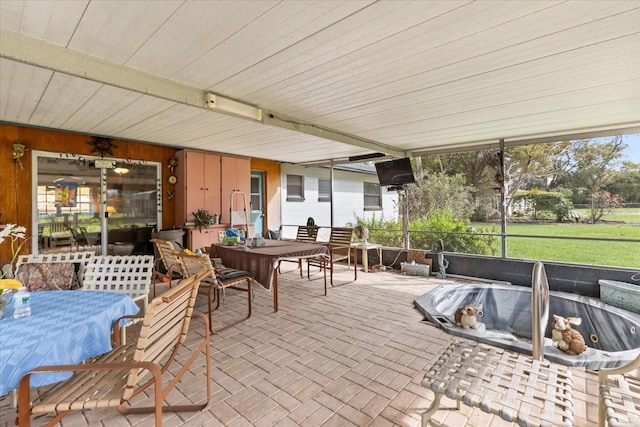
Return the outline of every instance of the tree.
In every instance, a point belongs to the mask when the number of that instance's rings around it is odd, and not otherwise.
[[[443,173],[432,173],[421,176],[422,186],[410,186],[408,199],[409,203],[410,221],[420,216],[429,217],[433,211],[450,211],[455,218],[468,219],[473,211],[472,194],[473,187],[465,184],[465,178],[463,174],[457,174],[450,176]]]
[[[562,142],[533,144],[510,148],[507,152],[508,156],[508,161],[506,165],[506,173],[508,180],[508,191],[507,196],[510,197],[515,194],[522,188],[537,188],[548,190],[555,187],[554,183],[561,169],[561,163],[556,160],[567,152],[571,144],[567,141]]]
[[[621,136],[615,136],[609,140],[602,142],[599,140],[578,140],[571,143],[570,149],[563,153],[561,160],[557,159],[562,168],[557,184],[562,185],[567,188],[586,188],[592,193],[598,191],[606,180],[610,177],[614,169],[614,166],[622,156],[624,150],[627,146],[622,141]]]
[[[613,209],[621,207],[623,201],[621,197],[617,195],[612,195],[611,193],[604,191],[596,191],[589,196],[589,201],[591,202],[592,222],[594,223],[600,220],[605,214],[610,213]]]
[[[631,162],[622,162],[620,169],[616,171],[612,171],[607,182],[603,185],[603,189],[613,194],[619,194],[626,203],[640,203],[640,164]]]

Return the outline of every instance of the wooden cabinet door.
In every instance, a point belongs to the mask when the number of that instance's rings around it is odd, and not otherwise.
[[[237,158],[236,161],[236,186],[237,190],[243,192],[247,197],[247,203],[250,204],[251,184],[251,178],[250,159],[246,158]]]
[[[198,228],[194,228],[190,230],[190,234],[191,238],[188,242],[188,248],[193,251],[198,248],[202,248],[210,246],[210,230],[204,228],[201,230],[196,229]]]
[[[199,209],[207,209],[211,215],[221,212],[220,197],[220,155],[184,150],[177,153],[178,163],[176,173],[178,180],[176,187],[176,225],[182,227],[185,223],[194,221],[193,212]]]
[[[221,156],[221,186],[222,190],[221,194],[222,218],[222,222],[229,224],[231,221],[230,215],[231,203],[231,195],[233,191],[240,191],[245,194],[247,204],[246,208],[250,213],[250,160],[245,158],[241,158]],[[243,210],[245,205],[241,205],[242,201],[242,197],[234,197],[234,210]]]
[[[205,154],[200,152],[187,152],[185,155],[185,207],[184,205],[186,221],[194,221],[194,217],[193,212],[200,208],[204,208],[205,198],[204,170],[205,166]]]
[[[201,174],[203,182],[203,200],[201,208],[207,209],[211,215],[220,214],[221,206],[221,198],[220,200],[221,188],[220,157],[221,156],[212,154],[205,154],[204,161],[199,172]]]
[[[203,228],[201,231],[196,228],[190,228],[186,231],[188,231],[187,247],[194,252],[196,248],[203,249],[212,245],[220,242],[219,235],[220,231],[222,231],[226,228],[223,226],[214,226],[216,227]]]

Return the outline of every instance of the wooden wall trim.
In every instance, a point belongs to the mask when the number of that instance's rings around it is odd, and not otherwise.
[[[0,220],[4,223],[16,223],[27,227],[31,227],[32,173],[32,150],[58,153],[68,153],[72,155],[97,155],[91,152],[93,147],[87,143],[93,139],[92,135],[87,135],[8,124],[0,123],[0,212],[2,216]],[[113,157],[117,158],[158,162],[162,164],[163,209],[162,216],[162,228],[171,228],[175,221],[175,212],[174,201],[167,198],[167,190],[175,190],[166,182],[171,173],[168,167],[168,160],[176,155],[177,148],[122,140],[112,140],[118,147],[113,149]],[[12,158],[12,145],[17,142],[21,142],[28,148],[22,160],[25,169],[21,170]],[[10,245],[3,243],[0,247],[0,266],[11,259]],[[30,253],[30,245],[25,245],[23,253]],[[27,229],[29,235],[31,230]]]

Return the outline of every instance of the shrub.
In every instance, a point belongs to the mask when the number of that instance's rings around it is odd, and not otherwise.
[[[495,255],[498,247],[497,237],[465,233],[491,233],[496,231],[495,226],[487,227],[474,227],[459,219],[454,219],[450,211],[433,211],[429,217],[422,216],[415,219],[409,223],[410,237],[410,247],[431,250],[436,250],[438,238],[444,241],[445,251],[475,254]],[[402,247],[402,222],[397,220],[387,220],[383,217],[378,220],[374,217],[370,220],[356,218],[355,224],[365,225],[369,230],[369,241],[391,247]],[[354,226],[354,224],[348,224],[348,226]]]
[[[568,214],[573,208],[573,204],[569,198],[560,192],[550,192],[537,190],[519,192],[512,196],[511,202],[516,205],[521,204],[529,206],[533,209],[533,219],[543,219],[555,217],[556,221],[562,222],[568,218]]]
[[[443,240],[446,251],[474,254],[496,255],[497,247],[494,236],[490,236],[478,235],[473,233],[488,233],[494,231],[487,227],[474,227],[459,219],[455,219],[449,211],[441,211],[439,212],[432,212],[431,216],[427,218],[423,217],[418,218],[412,222],[410,226],[411,234],[411,247],[435,250],[439,239]]]

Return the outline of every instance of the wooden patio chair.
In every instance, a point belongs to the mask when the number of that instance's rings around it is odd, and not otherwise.
[[[129,295],[133,300],[142,304],[142,312],[146,313],[148,306],[148,296],[151,286],[153,270],[153,256],[149,255],[125,256],[107,255],[109,256],[95,256],[91,257],[85,269],[82,289],[86,291],[109,291],[123,293]],[[122,341],[126,342],[126,329],[122,327]]]
[[[319,226],[298,226],[297,233],[295,241],[303,243],[316,243],[318,232]],[[301,258],[297,260],[281,260],[288,262],[293,262],[297,263],[299,272],[302,279],[303,277],[302,262]],[[278,265],[278,269],[281,267]]]
[[[186,277],[197,274],[204,269],[211,272],[201,280],[201,284],[199,289],[199,293],[207,297],[210,331],[214,333],[212,314],[214,310],[219,308],[221,299],[223,297],[225,289],[229,288],[247,293],[248,307],[247,319],[252,315],[252,284],[253,278],[250,273],[244,271],[227,268],[213,268],[211,259],[208,254],[188,254],[184,252],[175,252],[175,256],[179,258],[182,275]],[[215,298],[217,302],[215,309],[212,306],[212,300]],[[239,287],[245,282],[246,287]]]
[[[116,345],[112,351],[77,365],[41,366],[23,376],[18,386],[18,412],[17,425],[30,427],[31,415],[55,412],[56,416],[47,425],[52,427],[72,411],[97,408],[116,407],[122,413],[155,413],[155,426],[162,427],[163,411],[198,411],[207,408],[211,394],[209,330],[208,319],[203,314],[193,310],[200,281],[210,271],[203,271],[198,275],[182,280],[179,284],[153,300],[144,316],[124,316],[128,318],[143,317],[142,325],[138,340],[128,345],[120,345],[119,321],[115,321],[113,335]],[[206,376],[206,402],[194,405],[163,406],[163,402],[202,352],[203,353]],[[74,375],[70,379],[57,384],[31,401],[30,376],[36,372],[73,371]],[[201,341],[197,347],[191,344],[183,346],[193,315],[204,322],[204,330],[194,335]],[[150,407],[130,407],[131,399],[150,388],[152,398],[154,405]],[[180,357],[177,372],[171,371],[171,378],[166,378],[163,386],[163,375],[170,368],[180,349],[189,349],[191,355],[187,358]]]
[[[321,257],[309,258],[307,264],[307,271],[308,279],[310,276],[310,266],[313,265],[323,269],[329,268],[330,272],[330,282],[333,287],[333,274],[335,262],[341,261],[346,259],[350,259],[352,249],[351,244],[353,233],[353,228],[337,227],[333,227],[330,236],[327,246],[329,250],[329,258]],[[354,268],[354,281],[357,280],[357,268]],[[354,259],[354,264],[357,264],[357,259]],[[326,294],[326,283],[325,285],[325,296]]]
[[[49,224],[49,231],[50,245],[54,248],[58,246],[65,245],[73,246],[74,242],[73,235],[71,234],[70,227],[63,223],[54,221]]]
[[[599,383],[599,406],[598,411],[599,417],[599,427],[604,427],[606,424],[610,426],[625,426],[640,425],[640,379],[637,377],[640,370],[640,353],[634,360],[623,366],[612,368],[602,368],[598,371]]]
[[[153,281],[153,295],[155,298],[156,290],[156,285],[157,281],[168,277],[170,288],[173,281],[182,278],[182,274],[180,266],[180,261],[176,254],[176,249],[172,241],[154,238],[150,240],[155,246],[158,257],[154,262]]]
[[[297,242],[310,243],[315,243],[317,238],[319,226],[299,226],[297,230],[297,234],[296,239]]]

